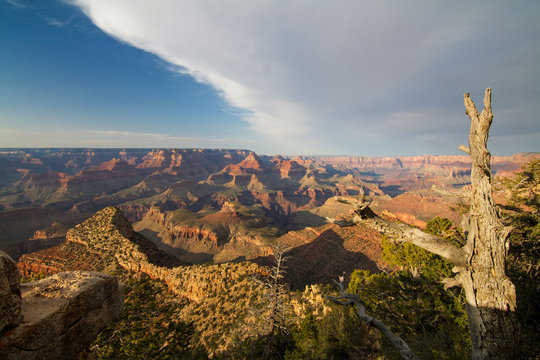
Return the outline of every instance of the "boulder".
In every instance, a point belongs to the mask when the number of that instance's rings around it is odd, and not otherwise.
[[[23,322],[14,328],[6,330],[0,334],[0,359],[71,359],[78,358],[94,340],[99,332],[121,313],[124,297],[124,287],[114,276],[95,272],[79,271],[59,273],[43,280],[27,283],[21,285]]]
[[[4,328],[17,326],[22,320],[21,309],[22,299],[21,301],[20,280],[20,275],[16,263],[9,255],[2,251],[0,251],[0,334]]]

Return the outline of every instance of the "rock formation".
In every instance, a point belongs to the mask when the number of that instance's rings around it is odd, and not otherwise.
[[[442,217],[447,218],[457,225],[461,219],[461,214],[458,213],[457,208],[465,203],[460,203],[461,198],[458,197],[454,199],[444,198],[435,194],[425,194],[411,193],[407,192],[390,199],[378,199],[373,202],[372,209],[379,212],[387,211],[386,215],[396,218],[409,224],[423,228],[426,222],[436,217]]]
[[[447,169],[470,171],[470,167],[471,161],[469,157],[464,155],[450,155],[444,156],[423,155],[419,156],[376,157],[356,156],[316,156],[304,157],[304,161],[309,160],[322,163],[366,170],[389,170],[404,169],[415,170],[429,168],[434,169],[438,168],[444,170],[449,170]],[[520,164],[528,162],[539,157],[539,153],[525,153],[509,156],[494,156],[492,159],[492,166],[495,172],[499,169],[507,172],[519,170]]]
[[[344,273],[350,274],[355,269],[366,269],[376,273],[387,266],[382,258],[381,235],[366,227],[340,227],[334,224],[328,224],[317,228],[309,227],[299,231],[292,231],[280,237],[280,242],[291,249],[286,255],[291,257],[287,263],[288,268],[285,278],[293,289],[303,289],[306,285],[313,284],[330,283]]]
[[[0,251],[0,359],[73,359],[81,356],[93,341],[99,332],[121,312],[124,298],[124,288],[115,277],[102,273],[79,271],[59,273],[43,280],[20,284],[20,275],[15,262],[6,254]]]
[[[398,217],[428,221],[434,216],[444,216],[456,221],[459,214],[455,214],[446,199],[428,198],[425,193],[434,185],[444,190],[458,190],[468,185],[470,169],[467,157],[451,156],[421,156],[378,158],[362,157],[298,157],[294,158],[259,156],[246,150],[162,149],[131,149],[125,150],[103,149],[7,149],[0,152],[0,248],[16,259],[23,253],[53,246],[61,241],[60,237],[29,241],[36,231],[45,229],[55,221],[69,228],[106,206],[119,206],[131,222],[139,222],[154,207],[167,214],[180,209],[189,211],[198,219],[219,210],[226,201],[256,209],[259,219],[253,222],[283,233],[301,225],[294,213],[318,207],[334,196],[355,196],[363,192],[368,196],[384,198],[372,205],[385,207]],[[205,246],[214,249],[229,241],[230,228],[214,237],[215,229],[206,229],[198,224],[175,224],[185,229],[170,238],[191,239],[196,241],[170,241],[166,244],[190,252],[200,252],[196,238],[211,239]],[[493,157],[493,167],[505,175],[539,154],[519,154],[509,157]],[[418,192],[421,196],[398,196],[413,191]],[[262,213],[255,208],[260,205],[263,209]],[[390,197],[396,200],[385,203]]]
[[[74,359],[80,357],[94,340],[98,333],[121,312],[124,298],[123,287],[114,276],[94,272],[77,271],[59,273],[43,280],[27,283],[21,285],[22,300],[22,314],[23,320],[16,327],[0,332],[0,358],[8,360],[13,359],[40,359]]]
[[[53,273],[60,271],[82,269],[86,270],[113,271],[126,270],[132,273],[144,273],[152,278],[165,281],[173,292],[181,296],[197,302],[223,289],[224,284],[216,279],[211,268],[207,266],[197,266],[185,267],[181,261],[160,250],[151,242],[134,231],[131,225],[117,207],[107,207],[85,221],[68,231],[65,243],[57,247],[26,255],[21,258],[18,264],[19,268],[26,276],[36,272]],[[243,272],[255,274],[261,270],[254,264],[245,264]],[[227,271],[225,283],[237,280],[242,276],[231,271]],[[221,264],[221,268],[237,268],[238,264]]]
[[[176,313],[177,319],[192,323],[201,334],[200,343],[211,351],[226,350],[232,344],[234,339],[261,335],[260,329],[249,324],[245,324],[248,318],[256,322],[248,311],[262,301],[264,290],[251,279],[264,273],[264,269],[253,263],[245,262],[227,263],[211,265],[178,266],[179,262],[156,248],[153,244],[134,231],[118,209],[113,207],[107,207],[68,232],[67,241],[57,247],[25,255],[19,260],[19,269],[31,274],[34,269],[51,272],[79,269],[93,269],[118,273],[127,278],[146,274],[150,277],[165,282],[172,293],[176,294],[175,301],[182,302],[181,312]]]
[[[22,320],[21,309],[21,305],[20,276],[16,264],[11,257],[2,251],[0,251],[0,334],[4,328],[17,326]]]

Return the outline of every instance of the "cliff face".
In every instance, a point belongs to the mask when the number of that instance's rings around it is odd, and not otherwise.
[[[229,164],[239,162],[246,156],[248,152],[244,150],[219,150],[197,149],[169,149],[167,150],[153,150],[143,157],[141,162],[137,164],[137,168],[142,169],[148,169],[157,170],[176,175],[195,177],[208,176],[210,173],[218,171]]]
[[[22,306],[20,284],[20,275],[17,269],[16,263],[4,252],[0,251],[0,333],[6,328],[17,326],[22,320],[21,310]]]
[[[79,357],[94,340],[100,330],[121,313],[125,290],[115,277],[101,273],[83,272],[63,272],[40,281],[20,284],[20,276],[15,262],[6,254],[0,251],[0,359],[73,359]]]
[[[471,164],[469,156],[463,155],[441,155],[437,156],[431,155],[423,155],[419,156],[376,157],[354,156],[313,156],[305,158],[315,161],[318,161],[323,163],[361,169],[369,170],[423,169],[427,168],[436,169],[470,170]],[[524,154],[517,154],[510,156],[493,156],[491,161],[492,167],[495,172],[500,168],[506,171],[514,171],[519,170],[521,164],[528,162],[536,158],[540,157],[540,154],[534,153],[526,153]]]
[[[98,333],[109,323],[121,313],[124,296],[124,290],[115,277],[101,273],[85,272],[76,271],[59,273],[46,279],[21,285],[22,315],[23,320],[17,326],[0,332],[0,358],[8,360],[15,359],[25,360],[60,359],[74,359],[79,357],[95,339]]]
[[[457,225],[461,219],[461,215],[458,211],[459,205],[464,205],[465,200],[461,198],[454,198],[439,196],[438,194],[414,193],[405,193],[390,199],[378,199],[373,202],[372,209],[378,212],[385,212],[389,215],[412,225],[423,227],[426,222],[436,217],[442,217],[447,218]]]
[[[297,161],[293,160],[287,160],[280,156],[272,158],[271,162],[275,168],[279,169],[280,174],[282,178],[301,179],[306,173],[306,167],[300,165]]]
[[[176,255],[179,259],[191,263],[205,263],[211,261],[231,261],[241,257],[247,260],[260,255],[260,245],[262,241],[262,232],[270,235],[274,233],[259,215],[252,213],[245,214],[239,211],[234,204],[225,201],[220,211],[198,217],[188,211],[180,211],[165,213],[154,207],[147,214],[144,219],[134,225],[135,229],[139,231],[168,252]]]
[[[301,290],[308,284],[330,283],[345,273],[347,275],[360,268],[376,273],[386,266],[382,258],[381,235],[372,229],[359,225],[352,227],[341,227],[331,224],[315,228],[306,228],[302,230],[290,232],[280,237],[280,241],[292,249],[286,254],[291,257],[287,264],[286,278],[293,288]]]
[[[211,294],[215,294],[222,290],[225,282],[209,279],[215,276],[210,266],[198,266],[182,267],[180,261],[164,252],[160,251],[154,244],[133,231],[132,226],[118,209],[114,207],[108,207],[97,213],[84,222],[69,230],[66,236],[66,242],[58,247],[22,256],[18,264],[20,270],[26,275],[36,271],[48,273],[76,269],[112,271],[116,268],[122,268],[133,273],[144,273],[154,279],[165,281],[173,292],[188,299],[199,302]],[[237,268],[238,264],[224,264],[217,266],[224,270],[219,272],[230,281],[241,280],[248,272],[257,273],[257,266],[253,264],[244,266],[246,270],[237,272],[231,270]]]

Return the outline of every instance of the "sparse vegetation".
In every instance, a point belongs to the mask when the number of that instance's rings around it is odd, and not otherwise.
[[[328,305],[329,310],[326,315],[318,316],[311,313],[305,316],[298,325],[291,329],[292,338],[294,342],[294,346],[287,350],[284,359],[289,360],[312,359],[322,360],[329,359],[376,359],[380,354],[380,345],[377,334],[371,329],[364,325],[359,326],[354,314],[348,309],[335,305]]]
[[[537,329],[540,321],[540,270],[540,159],[523,165],[523,171],[511,177],[499,179],[499,186],[506,190],[506,206],[503,206],[506,217],[506,222],[513,227],[509,237],[510,245],[508,259],[508,274],[516,286],[517,300],[517,312],[523,335],[523,347],[524,355],[529,358],[537,358],[540,351],[540,334]]]
[[[348,292],[358,294],[369,310],[371,315],[379,319],[405,340],[417,356],[422,359],[464,359],[470,357],[471,346],[464,298],[459,290],[445,291],[439,280],[423,276],[413,276],[409,271],[403,271],[386,274],[374,274],[364,270],[356,270],[351,277]],[[382,348],[386,358],[398,360],[399,356],[387,340],[382,338]],[[434,273],[440,268],[436,266],[429,273]]]
[[[198,336],[194,324],[178,320],[176,314],[185,304],[186,300],[172,296],[163,283],[152,280],[143,274],[130,280],[122,315],[99,334],[91,349],[97,360],[98,359],[207,359],[208,355],[203,347],[198,344]]]

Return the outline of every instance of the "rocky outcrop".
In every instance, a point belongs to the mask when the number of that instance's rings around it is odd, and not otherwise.
[[[94,340],[98,333],[121,312],[124,298],[124,288],[115,277],[101,273],[81,271],[63,272],[40,281],[21,284],[23,321],[16,328],[6,329],[0,333],[0,358],[8,360],[13,359],[72,359],[81,358],[83,353]]]
[[[390,199],[378,199],[374,201],[372,206],[373,210],[380,212],[387,211],[387,215],[394,217],[388,213],[393,213],[396,218],[412,225],[423,227],[422,225],[426,222],[436,217],[443,217],[449,219],[455,224],[460,224],[461,216],[457,210],[458,204],[454,198],[453,201],[443,199],[442,197],[429,194],[405,193]]]
[[[268,166],[253,152],[249,152],[249,153],[241,162],[237,163],[231,163],[221,170],[221,173],[228,173],[232,175],[246,175],[264,172],[269,170]]]
[[[362,226],[340,227],[333,224],[330,224],[315,228],[308,227],[302,230],[289,232],[278,239],[284,244],[292,249],[287,254],[290,258],[286,265],[288,270],[285,276],[288,283],[295,289],[303,289],[307,284],[324,283],[330,283],[344,273],[349,274],[356,269],[366,269],[376,273],[387,266],[382,257],[381,235],[372,229]],[[269,265],[259,258],[257,263]]]
[[[171,290],[178,295],[194,301],[200,301],[208,296],[219,292],[227,282],[239,280],[238,275],[231,272],[228,276],[232,278],[221,283],[215,278],[213,283],[209,280],[214,276],[211,267],[205,266],[184,267],[179,260],[158,249],[154,244],[134,231],[130,224],[117,207],[107,207],[85,221],[68,231],[65,243],[58,247],[32,254],[24,255],[19,262],[18,267],[26,273],[30,273],[34,268],[48,274],[56,270],[89,269],[95,269],[100,271],[108,269],[121,268],[134,273],[144,273],[154,279],[159,279],[165,281]],[[257,272],[258,267],[254,264],[239,267],[249,269],[248,272]],[[237,268],[232,263],[230,268]]]
[[[21,308],[21,304],[20,277],[15,261],[8,255],[2,251],[0,251],[0,332],[7,327],[12,327],[17,325],[22,321]]]
[[[271,162],[275,168],[279,171],[281,177],[286,178],[301,179],[306,173],[307,169],[294,160],[286,160],[279,156],[272,158]]]
[[[211,173],[215,172],[229,164],[240,161],[245,155],[247,151],[241,150],[220,150],[198,149],[169,149],[165,150],[153,150],[143,157],[141,163],[136,166],[140,169],[150,169],[157,170],[176,175],[192,176],[196,177],[201,176],[207,176]]]
[[[254,152],[250,152],[248,156],[242,161],[237,165],[241,168],[247,169],[262,170],[265,166],[265,165],[261,160]]]
[[[84,222],[76,226],[68,231],[66,237],[67,241],[78,243],[88,246],[97,247],[104,250],[117,250],[123,243],[123,239],[129,240],[133,235],[133,230],[130,224],[120,211],[120,210],[114,207],[107,207],[94,215]]]
[[[421,228],[425,228],[426,224],[428,224],[424,221],[417,219],[414,215],[407,213],[399,212],[393,213],[386,210],[383,210],[381,213],[382,216],[390,219],[394,221],[400,221],[415,227]]]
[[[194,250],[197,248],[211,252],[214,251],[227,240],[227,234],[223,234],[226,236],[221,236],[213,230],[195,226],[186,226],[176,225],[166,229],[165,232],[169,235],[168,239],[164,242],[168,245],[178,248],[184,248]]]
[[[160,168],[165,169],[167,168],[171,170],[178,167],[182,164],[182,155],[178,154],[174,151],[166,150],[153,150],[141,159],[144,160],[136,167],[141,168]]]

